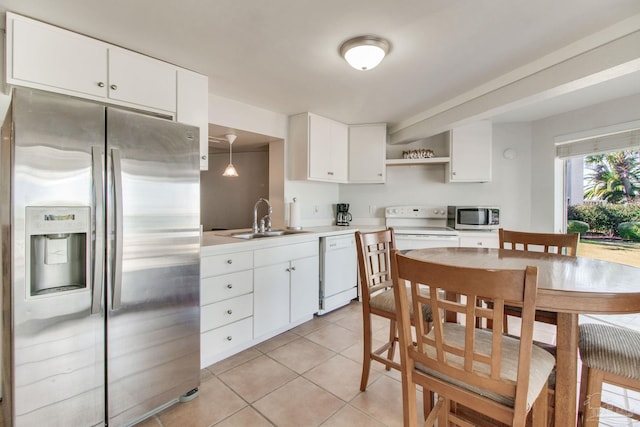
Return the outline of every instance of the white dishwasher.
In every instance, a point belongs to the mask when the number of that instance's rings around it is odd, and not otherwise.
[[[320,304],[318,314],[321,315],[348,304],[358,296],[357,272],[358,265],[354,233],[330,236],[320,238]]]

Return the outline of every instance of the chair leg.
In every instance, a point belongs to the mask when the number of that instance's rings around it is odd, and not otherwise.
[[[390,320],[389,338],[390,346],[387,355],[387,359],[393,360],[394,357],[398,334],[397,329],[397,325],[396,320]],[[392,365],[388,364],[386,366],[386,371],[390,371]]]
[[[601,397],[603,378],[604,376],[602,371],[595,369],[591,369],[583,365],[583,379],[586,383],[583,389],[581,384],[581,403],[583,411],[583,427],[598,427],[599,423],[599,416],[601,404]]]
[[[371,365],[372,341],[371,320],[370,314],[365,314],[363,317],[363,354],[362,369],[360,389],[363,393],[366,389]]]
[[[548,421],[548,384],[546,384],[538,397],[535,401],[532,408],[532,427],[547,427]]]
[[[417,397],[416,384],[411,379],[411,373],[409,369],[413,369],[413,367],[403,369],[402,374],[402,386],[403,408],[403,423],[404,427],[418,427],[419,424],[422,425],[423,423],[418,423],[417,402]]]

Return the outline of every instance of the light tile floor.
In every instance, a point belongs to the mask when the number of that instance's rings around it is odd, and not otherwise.
[[[373,362],[367,392],[359,392],[362,354],[362,319],[361,304],[354,302],[348,306],[314,319],[262,343],[206,368],[201,371],[200,395],[190,402],[177,404],[140,423],[138,427],[247,427],[278,426],[313,427],[402,426],[402,408],[400,376],[396,370],[385,371],[381,364]],[[608,386],[605,397],[640,411],[640,395]],[[619,316],[597,318],[582,316],[581,322],[605,322],[640,330],[640,319]],[[640,422],[632,421],[603,410],[600,426],[640,426]],[[536,323],[534,339],[555,344],[555,327]],[[374,316],[374,339],[382,343],[388,332],[388,322]],[[511,331],[516,330],[518,320],[510,319]],[[418,408],[422,408],[421,395],[418,391]]]
[[[140,424],[141,427],[240,426],[350,427],[361,426],[402,426],[402,405],[400,377],[396,371],[385,371],[381,364],[373,362],[367,392],[359,392],[362,354],[362,313],[360,304],[354,302],[348,306],[316,318],[280,335],[202,370],[200,396],[190,402],[175,405]],[[381,344],[388,333],[388,323],[383,319],[374,319],[374,339]],[[422,392],[418,392],[418,408],[422,408]]]

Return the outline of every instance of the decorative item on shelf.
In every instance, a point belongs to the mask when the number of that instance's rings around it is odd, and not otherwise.
[[[422,159],[431,158],[435,156],[434,152],[430,149],[414,149],[416,150],[402,151],[403,159]]]

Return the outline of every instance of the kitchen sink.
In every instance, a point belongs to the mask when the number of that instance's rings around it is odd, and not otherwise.
[[[229,236],[231,237],[245,239],[250,239],[272,237],[295,234],[304,233],[304,231],[294,230],[270,230],[272,231],[259,232],[255,233],[251,232],[246,232],[234,233]]]

